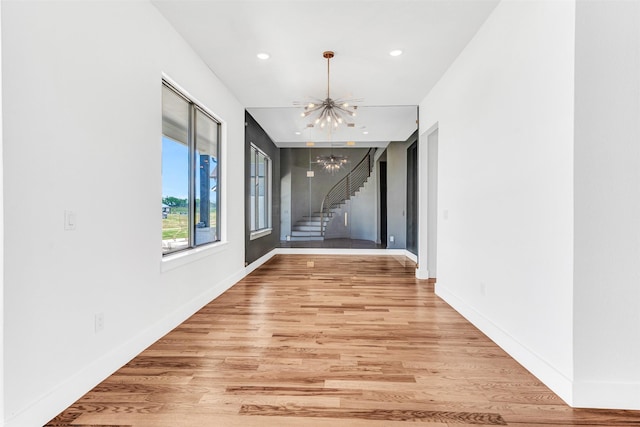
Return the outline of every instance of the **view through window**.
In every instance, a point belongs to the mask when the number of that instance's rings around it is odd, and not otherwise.
[[[167,254],[220,240],[219,197],[219,155],[220,123],[189,99],[167,83],[163,81],[162,104],[162,253]]]
[[[271,225],[270,216],[270,198],[271,188],[270,175],[271,161],[269,157],[255,146],[251,144],[251,149],[250,154],[251,158],[250,165],[251,174],[250,209],[250,217],[251,231],[255,232],[263,230],[270,229]]]

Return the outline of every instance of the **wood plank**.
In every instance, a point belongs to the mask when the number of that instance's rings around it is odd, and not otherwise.
[[[494,425],[507,425],[499,414],[491,413],[481,413],[459,412],[414,410],[396,410],[378,409],[362,410],[339,408],[332,409],[289,406],[249,405],[243,405],[240,411],[240,415],[283,416],[287,416],[303,418],[326,418],[357,419],[393,421],[421,421],[443,423]]]
[[[640,411],[585,410],[568,408],[557,396],[433,293],[433,282],[415,280],[415,264],[405,257],[278,255],[167,334],[52,420],[48,426],[189,427],[195,426],[328,427],[395,427],[418,421],[421,426],[455,427],[484,425],[541,426],[640,426]]]

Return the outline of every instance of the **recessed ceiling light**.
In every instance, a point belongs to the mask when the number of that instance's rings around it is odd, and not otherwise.
[[[364,136],[365,135],[368,135],[370,133],[367,131],[363,131]]]
[[[400,56],[403,52],[403,51],[399,49],[396,49],[391,51],[388,53],[392,56]]]
[[[349,146],[354,146],[356,144],[355,141],[347,141],[346,145]]]
[[[313,146],[315,145],[314,142],[306,142],[306,146]]]
[[[265,60],[270,58],[270,55],[268,53],[262,52],[257,54],[257,57],[262,60]]]
[[[300,131],[296,131],[295,133],[296,135],[300,135],[302,133]]]

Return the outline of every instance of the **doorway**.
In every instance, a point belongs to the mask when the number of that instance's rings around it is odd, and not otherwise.
[[[428,135],[427,140],[427,191],[428,195],[427,208],[427,267],[429,274],[429,278],[436,278],[437,258],[437,214],[438,210],[437,205],[437,195],[438,187],[437,183],[438,175],[438,127]]]
[[[380,209],[380,243],[382,247],[386,247],[387,241],[387,161],[380,161],[379,165],[380,177],[379,199]]]
[[[407,161],[406,214],[406,249],[417,256],[418,252],[418,143],[416,139],[407,149]]]

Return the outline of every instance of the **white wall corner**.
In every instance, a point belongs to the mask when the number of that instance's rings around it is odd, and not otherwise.
[[[435,287],[435,293],[482,332],[520,364],[548,387],[570,406],[574,406],[573,389],[573,381],[535,353],[523,345],[514,337],[477,311],[456,295],[452,293],[445,287],[437,283]]]

